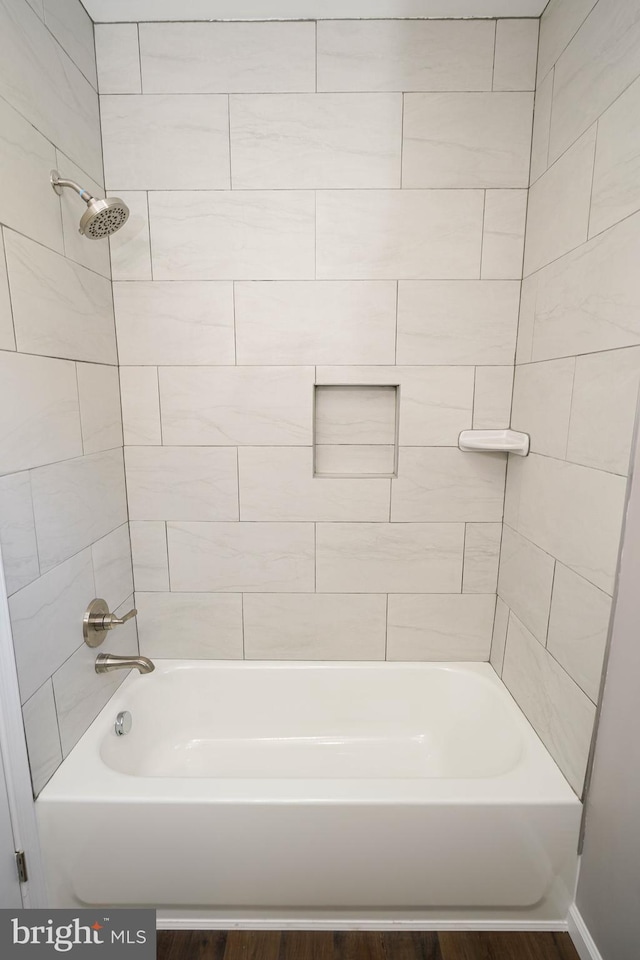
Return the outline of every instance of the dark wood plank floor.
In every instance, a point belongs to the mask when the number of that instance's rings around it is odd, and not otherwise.
[[[176,931],[158,931],[157,960],[580,960],[567,933],[449,932],[445,933],[417,932],[356,932]]]

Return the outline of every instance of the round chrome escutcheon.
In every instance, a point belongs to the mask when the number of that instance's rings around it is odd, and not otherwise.
[[[117,714],[115,725],[115,731],[116,735],[121,736],[128,734],[132,728],[132,714],[128,711],[122,711]]]

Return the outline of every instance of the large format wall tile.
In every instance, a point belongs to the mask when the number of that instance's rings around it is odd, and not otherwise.
[[[243,622],[242,597],[238,594],[177,593],[142,593],[138,591],[135,598],[138,612],[140,652],[149,658],[200,659],[243,659]]]
[[[9,596],[30,583],[40,575],[29,472],[19,472],[0,478],[0,544],[7,592]]]
[[[96,590],[96,596],[103,598],[108,603],[110,611],[120,607],[133,592],[133,585],[129,525],[125,523],[94,543],[91,548]]]
[[[34,795],[38,794],[48,781],[63,760],[53,688],[51,680],[47,680],[23,706],[23,717]]]
[[[21,698],[23,704],[42,685],[82,642],[82,616],[95,591],[91,554],[88,548],[60,565],[14,595],[9,603]]]
[[[32,473],[33,501],[41,571],[47,571],[127,521],[127,511],[122,450],[117,449],[37,468]]]
[[[17,346],[23,352],[97,362],[117,363],[117,359],[111,288],[109,280],[12,231],[6,231],[5,242]]]
[[[167,282],[114,283],[114,297],[118,342],[119,362],[124,365],[232,364],[235,360],[233,298],[232,284],[221,282],[176,281]]]
[[[478,594],[496,594],[502,531],[502,524],[498,522],[492,523],[466,523],[463,580],[463,592]]]
[[[519,705],[577,793],[581,794],[595,716],[595,707],[588,698],[542,646],[512,614],[510,618],[502,678]]]
[[[230,187],[229,129],[228,98],[221,96],[142,96],[101,96],[101,117],[104,146],[105,183],[108,189],[145,190],[199,189],[221,189]]]
[[[131,521],[130,523],[130,530],[134,581],[136,591],[166,591],[170,589],[169,578],[166,522],[162,521]]]
[[[388,660],[480,661],[489,659],[495,608],[495,595],[446,594],[442,595],[393,595],[389,596]]]
[[[314,275],[314,194],[309,191],[178,191],[150,193],[149,201],[154,279],[180,280],[251,279],[311,279]]]
[[[522,273],[526,215],[528,194],[527,190],[506,190],[495,189],[486,191],[485,200],[481,275],[482,279],[521,279]]]
[[[419,93],[405,95],[403,135],[403,162],[402,179],[403,187],[498,187],[503,188],[526,187],[528,182],[533,98],[530,93]]]
[[[141,85],[140,64],[137,23],[94,24],[98,82],[98,87],[100,95],[113,94],[141,93]]]
[[[129,514],[132,520],[238,520],[238,486],[236,449],[229,447],[171,447],[135,446],[125,448],[125,457]]]
[[[493,91],[535,90],[536,74],[538,47],[539,19],[499,19],[496,25],[496,41],[493,76]]]
[[[44,21],[51,32],[94,88],[97,87],[97,78],[93,23],[83,6],[78,0],[44,0]]]
[[[158,376],[157,367],[127,367],[123,366],[119,368],[124,441],[128,445],[160,445],[162,441]]]
[[[75,364],[67,361],[0,351],[0,475],[11,473],[59,460],[80,456],[82,452],[82,443]]]
[[[392,484],[392,498],[391,519],[398,522],[417,521],[501,521],[503,510],[506,456],[491,454],[465,454],[456,448],[421,448],[405,447],[400,450],[400,465],[398,477]]]
[[[275,189],[400,187],[402,132],[402,98],[400,94],[384,93],[366,94],[307,94],[236,96],[230,98],[230,124],[233,188]]]
[[[532,452],[562,459],[566,457],[570,415],[574,383],[575,359],[571,357],[562,359],[516,366],[511,423],[513,429],[527,432],[530,436],[530,446]]]
[[[387,597],[382,595],[314,594],[244,594],[243,609],[245,637],[245,656],[249,659],[355,660],[381,660],[385,659]]]
[[[574,36],[598,0],[551,0],[540,23],[538,75],[539,80],[545,77]]]
[[[495,24],[489,21],[437,20],[356,20],[352,21],[319,21],[317,26],[318,36],[318,89],[334,91],[389,91],[490,90],[492,82]]]
[[[503,530],[498,587],[498,593],[502,599],[537,639],[545,646],[546,641],[555,565],[554,558],[505,524]]]
[[[473,429],[503,429],[509,425],[511,417],[512,398],[514,374],[513,368],[508,366],[480,366],[475,369],[475,381],[473,411]]]
[[[144,23],[140,25],[140,48],[143,88],[146,93],[228,93],[311,92],[315,90],[315,25],[311,22],[223,22],[213,23],[199,22],[195,23]]]
[[[109,239],[113,280],[148,280],[152,279],[149,221],[147,192],[119,191],[118,195],[127,205],[131,212],[125,228],[110,236]]]
[[[3,28],[0,32],[0,95],[16,109],[48,139],[84,168],[96,181],[101,179],[102,166],[98,100],[95,90],[48,30],[26,3],[18,3],[13,0],[2,0],[0,7]]]
[[[169,523],[167,527],[171,584],[173,591],[237,592],[241,591],[270,592],[311,592],[314,588],[314,525],[310,523]]]
[[[476,278],[480,272],[483,195],[481,190],[401,190],[351,190],[347,191],[324,191],[317,194],[317,277],[325,279],[365,279]]]
[[[258,445],[311,445],[313,367],[227,367],[205,368],[176,367],[159,369],[163,443],[179,445],[237,444]]]
[[[234,284],[237,360],[241,364],[394,364],[395,358],[397,284],[392,281],[313,281],[301,282],[238,282]]]
[[[502,674],[504,657],[510,611],[508,606],[497,596],[491,648],[490,659],[491,664],[500,678]]]
[[[244,521],[385,521],[389,518],[390,484],[389,479],[325,479],[313,476],[313,450],[309,447],[244,447],[238,449],[240,504],[240,519]]]
[[[88,454],[123,446],[123,436],[118,367],[94,363],[77,363],[77,373],[80,411],[84,453]]]
[[[640,132],[637,124],[629,120],[640,115],[640,79],[637,79],[599,119],[589,229],[590,236],[595,235],[625,217],[636,212],[640,207]]]
[[[317,592],[340,592],[356,593],[379,592],[456,592],[461,590],[464,525],[453,523],[322,523],[317,525],[316,542]]]
[[[437,281],[401,282],[399,288],[398,323],[398,362],[410,364],[512,364],[515,351],[519,295],[519,283],[512,281]]]
[[[534,183],[546,170],[548,166],[549,137],[550,131],[554,71],[552,69],[538,86],[535,96],[533,124],[531,159],[530,182]]]

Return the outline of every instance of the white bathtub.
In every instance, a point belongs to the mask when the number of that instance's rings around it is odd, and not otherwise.
[[[36,801],[52,906],[103,905],[156,905],[167,922],[226,924],[409,921],[562,923],[572,899],[581,804],[488,664],[352,664],[159,661],[154,674],[128,677]],[[113,723],[120,710],[130,710],[134,727],[128,736],[116,737]]]

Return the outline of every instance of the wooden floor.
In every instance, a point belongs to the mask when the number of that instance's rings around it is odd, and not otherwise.
[[[157,960],[580,960],[567,933],[482,933],[349,932],[172,931],[158,931]]]

